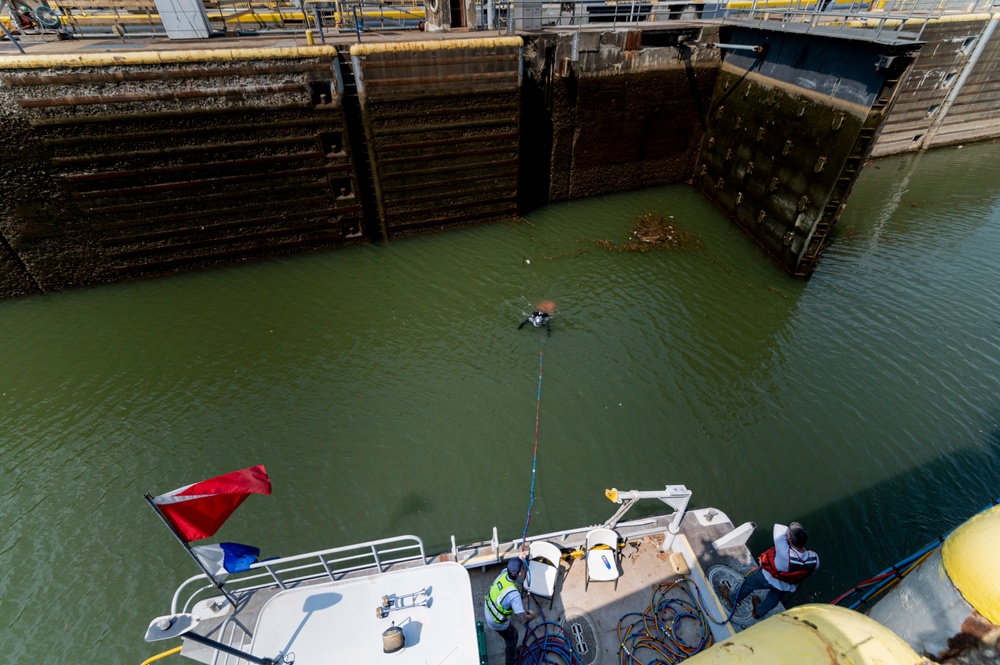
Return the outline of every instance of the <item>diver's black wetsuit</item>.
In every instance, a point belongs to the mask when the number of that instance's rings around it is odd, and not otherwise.
[[[547,329],[547,335],[551,336],[551,330],[550,315],[541,311],[534,311],[529,317],[519,324],[518,329],[519,330],[526,324],[531,323],[534,327],[539,328],[543,326]]]

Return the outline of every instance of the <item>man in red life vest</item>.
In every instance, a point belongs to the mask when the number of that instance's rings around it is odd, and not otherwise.
[[[786,599],[797,590],[799,583],[818,569],[819,559],[816,553],[805,548],[808,537],[806,530],[798,522],[791,522],[789,526],[775,524],[773,528],[774,546],[762,554],[758,559],[759,565],[752,570],[743,581],[733,602],[735,608],[746,596],[757,590],[768,590],[762,602],[754,595],[752,615],[756,619],[763,617],[781,601]],[[729,587],[723,586],[721,594],[724,600],[729,600]]]

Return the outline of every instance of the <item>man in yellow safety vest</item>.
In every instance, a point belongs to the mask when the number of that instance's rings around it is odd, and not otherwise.
[[[517,661],[518,630],[510,620],[514,616],[522,623],[526,624],[535,617],[534,611],[525,611],[518,583],[522,584],[526,576],[526,565],[519,557],[508,560],[506,568],[492,583],[484,600],[485,624],[498,633],[505,640],[505,665],[514,665]]]

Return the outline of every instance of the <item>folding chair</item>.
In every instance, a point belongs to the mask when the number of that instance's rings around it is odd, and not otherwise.
[[[550,599],[550,609],[554,600],[555,587],[558,575],[562,551],[555,545],[546,541],[535,541],[530,543],[528,557],[528,573],[527,590],[534,595]]]
[[[618,552],[618,533],[609,529],[599,528],[589,531],[586,535],[586,567],[585,592],[589,587],[589,581],[613,581],[617,591],[617,580],[620,575]]]

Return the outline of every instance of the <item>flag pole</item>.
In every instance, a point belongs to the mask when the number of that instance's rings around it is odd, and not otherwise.
[[[190,546],[176,531],[164,515],[156,505],[152,496],[148,492],[143,496],[147,502],[172,534],[185,550],[198,565],[215,587],[227,598],[234,608],[237,606],[237,600],[228,589],[224,588],[223,582],[219,581],[209,570],[205,564],[199,559]]]

